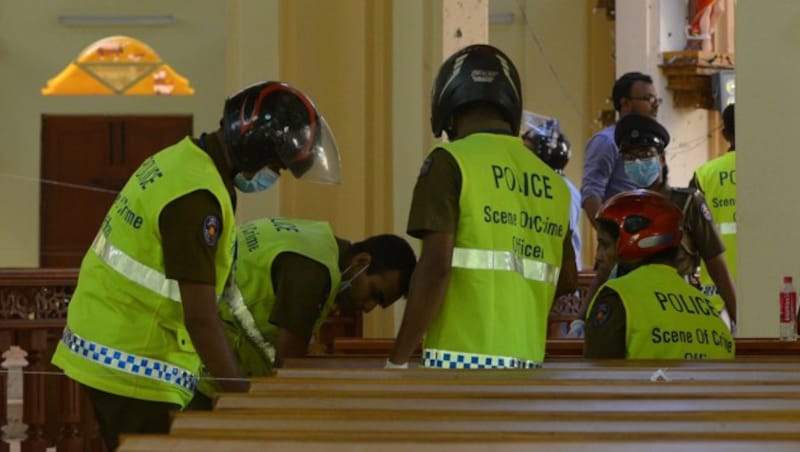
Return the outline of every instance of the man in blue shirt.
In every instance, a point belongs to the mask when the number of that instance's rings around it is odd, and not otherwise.
[[[626,177],[620,154],[614,140],[615,125],[612,125],[595,134],[586,145],[582,185],[581,190],[582,206],[592,224],[596,229],[595,216],[602,203],[617,193],[632,190],[638,188]],[[655,118],[662,100],[657,96],[651,76],[638,72],[629,72],[620,77],[615,83],[612,92],[614,107],[621,118],[631,113],[637,113]]]

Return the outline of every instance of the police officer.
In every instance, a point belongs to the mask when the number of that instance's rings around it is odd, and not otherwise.
[[[606,282],[590,303],[585,329],[584,356],[588,358],[667,359],[732,359],[735,354],[735,345],[728,328],[718,314],[713,301],[683,279],[674,265],[681,241],[682,211],[670,200],[660,194],[646,190],[637,190],[615,195],[602,207],[597,216],[599,241],[602,247],[615,246],[621,276]]]
[[[667,181],[668,169],[665,158],[665,149],[671,139],[666,129],[654,119],[648,116],[631,114],[625,117],[617,124],[615,139],[622,155],[626,174],[637,186],[658,192],[669,198],[683,213],[683,228],[684,234],[676,264],[680,273],[694,282],[700,262],[704,262],[711,278],[714,282],[724,303],[725,311],[724,316],[735,322],[736,318],[736,299],[735,290],[724,257],[725,247],[714,225],[712,215],[701,192],[692,188],[671,188]],[[598,276],[602,272],[598,268]]]
[[[725,245],[726,251],[724,257],[734,284],[736,280],[736,257],[737,253],[736,238],[736,170],[734,103],[730,104],[723,111],[723,125],[722,134],[729,143],[730,147],[727,153],[704,164],[696,170],[690,185],[702,191],[710,202],[709,207],[715,222],[716,227],[720,234]],[[717,289],[713,284],[707,268],[703,265],[701,269],[700,281],[708,295],[717,293]]]
[[[554,295],[574,291],[577,280],[569,226],[569,192],[562,178],[526,148],[518,136],[522,114],[520,81],[515,66],[503,52],[491,46],[480,44],[459,50],[444,62],[433,85],[431,127],[436,138],[446,131],[449,141],[437,144],[423,164],[414,191],[407,232],[423,241],[422,254],[413,275],[406,310],[387,367],[404,366],[424,334],[423,366],[450,368],[501,368],[534,367],[543,361],[548,315]]]
[[[283,218],[263,218],[248,222],[238,228],[239,255],[236,263],[235,286],[226,292],[219,307],[219,313],[243,373],[248,377],[269,375],[274,366],[280,366],[284,358],[305,356],[311,336],[318,331],[332,308],[343,312],[370,311],[378,305],[385,309],[407,293],[416,258],[413,250],[406,240],[391,234],[376,235],[355,243],[336,237],[327,222]],[[211,397],[216,389],[205,380],[200,383],[200,392]],[[198,396],[195,408],[210,407],[210,398]]]
[[[572,243],[576,260],[576,267],[579,272],[582,268],[581,259],[581,239],[579,227],[581,211],[581,197],[580,192],[577,188],[566,176],[564,169],[571,156],[571,147],[569,142],[560,131],[556,120],[552,119],[539,126],[533,126],[523,134],[523,142],[530,149],[543,161],[560,175],[566,183],[571,195],[570,213],[570,227],[572,231]]]
[[[279,82],[262,82],[246,88],[226,100],[220,129],[193,139],[188,137],[146,159],[119,193],[82,263],[77,287],[68,309],[67,325],[51,362],[87,389],[108,448],[116,449],[119,433],[156,433],[169,431],[169,410],[183,408],[193,397],[202,363],[227,391],[247,391],[248,385],[240,373],[216,311],[216,301],[228,280],[235,253],[235,190],[254,192],[269,188],[286,168],[296,177],[322,182],[339,182],[339,158],[331,133],[311,101],[297,89]]]

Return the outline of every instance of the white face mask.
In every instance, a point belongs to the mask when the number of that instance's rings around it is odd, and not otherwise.
[[[240,191],[248,193],[264,191],[271,187],[279,178],[279,174],[268,167],[264,167],[256,173],[248,180],[241,172],[235,175],[234,180],[234,184]]]
[[[370,264],[368,264],[354,274],[350,279],[343,281],[340,285],[337,293],[340,294],[352,286],[352,282],[360,275],[365,271],[366,271]],[[349,271],[352,266],[348,266],[342,273],[343,275]]]

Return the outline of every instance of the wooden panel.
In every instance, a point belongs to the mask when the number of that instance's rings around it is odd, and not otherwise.
[[[82,257],[98,229],[102,219],[116,195],[118,181],[110,178],[106,171],[113,163],[113,149],[117,146],[113,123],[106,117],[64,117],[44,116],[42,130],[42,160],[40,266],[49,267],[77,267]]]
[[[40,267],[78,267],[116,195],[133,172],[146,157],[192,133],[192,116],[58,116],[44,115],[42,119],[42,157]]]

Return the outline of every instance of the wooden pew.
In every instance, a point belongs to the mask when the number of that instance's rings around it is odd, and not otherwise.
[[[373,380],[440,379],[474,379],[487,382],[497,380],[525,382],[539,380],[559,381],[574,380],[593,380],[609,382],[618,381],[629,382],[648,381],[659,368],[628,368],[614,369],[604,368],[566,369],[548,368],[525,370],[484,370],[480,371],[468,370],[437,370],[420,368],[401,370],[366,369],[281,369],[277,375],[288,378],[309,378],[342,379],[360,378]],[[794,368],[761,369],[749,370],[727,370],[723,368],[690,369],[680,368],[670,368],[665,366],[665,372],[673,382],[686,381],[702,381],[726,384],[733,382],[758,384],[762,383],[775,384],[780,383],[789,384],[800,383],[800,373]],[[260,379],[253,379],[253,384],[258,386]]]
[[[751,411],[768,411],[783,410],[800,412],[800,402],[795,398],[772,399],[768,398],[743,399],[717,398],[666,398],[628,401],[620,398],[615,393],[612,400],[589,399],[577,401],[563,398],[557,393],[548,398],[519,399],[467,398],[445,398],[431,399],[424,397],[413,397],[402,394],[392,394],[385,397],[339,396],[327,397],[282,396],[278,394],[225,394],[218,399],[214,411],[230,409],[257,410],[300,409],[308,410],[319,408],[342,410],[386,410],[391,411],[414,410],[439,411],[534,412],[541,412],[610,411],[657,412],[678,411],[704,411],[719,412],[728,410]]]
[[[737,358],[744,356],[765,356],[800,357],[800,341],[784,341],[774,338],[735,338]],[[347,355],[363,357],[368,356],[387,357],[394,343],[394,338],[334,338],[332,345],[332,355]],[[579,339],[548,339],[546,345],[546,360],[558,357],[566,357],[579,358],[583,356],[583,341]]]
[[[511,437],[498,441],[477,440],[473,441],[456,439],[448,442],[418,438],[404,438],[400,440],[359,440],[351,438],[337,439],[293,438],[289,440],[255,438],[244,435],[227,434],[221,435],[213,431],[205,435],[146,435],[124,436],[119,452],[212,452],[227,451],[258,452],[265,451],[306,452],[310,450],[324,450],[328,452],[363,452],[372,451],[395,452],[471,452],[501,451],[506,452],[528,452],[532,450],[543,450],[563,452],[584,452],[588,449],[594,452],[664,452],[687,451],[718,452],[751,452],[757,450],[761,452],[796,452],[800,447],[800,441],[763,437],[751,439],[712,438],[691,440],[669,437],[662,437],[644,440],[622,437],[614,439],[570,440],[551,436],[539,439],[534,444]]]
[[[715,368],[722,367],[740,370],[757,369],[796,368],[800,369],[800,354],[795,358],[753,355],[749,356],[738,357],[734,360],[676,360],[672,361],[646,360],[586,360],[582,358],[568,357],[549,360],[543,364],[543,369],[592,368],[624,368],[651,367],[655,369],[660,367],[675,368]],[[383,369],[385,364],[385,357],[373,356],[345,355],[321,355],[301,358],[289,358],[285,360],[283,368],[277,370],[278,374],[289,369]],[[420,368],[420,364],[416,361],[408,364],[412,368]]]
[[[406,380],[377,382],[367,379],[339,379],[334,381],[322,379],[290,379],[277,377],[271,381],[261,381],[250,390],[254,394],[277,394],[283,397],[385,397],[391,395],[408,395],[431,398],[466,398],[524,399],[549,398],[556,394],[562,399],[582,399],[618,397],[649,399],[674,398],[727,398],[800,399],[800,384],[773,384],[769,385],[732,383],[723,385],[694,382],[663,383],[659,382],[609,382],[593,380],[558,382],[537,382],[533,384],[518,384],[525,382],[515,381],[510,384],[500,381],[490,384],[478,381],[460,381],[456,383],[445,380]]]
[[[579,415],[562,418],[551,418],[543,414],[533,418],[515,419],[491,417],[467,419],[456,419],[445,417],[408,419],[404,418],[380,417],[351,419],[347,412],[340,412],[337,419],[271,417],[245,412],[240,414],[224,413],[217,416],[183,416],[176,419],[170,434],[186,435],[206,433],[210,430],[267,439],[302,437],[308,435],[333,439],[356,434],[360,440],[400,440],[408,437],[447,440],[481,440],[502,441],[508,434],[527,441],[536,441],[550,435],[572,440],[614,439],[623,434],[640,439],[671,435],[695,439],[720,437],[739,438],[753,438],[766,435],[783,439],[800,439],[796,417],[783,420],[739,419],[734,418],[673,420],[639,416],[639,419],[589,419]]]
[[[275,377],[254,380],[249,394],[220,394],[213,412],[183,412],[175,415],[170,436],[124,438],[122,450],[296,450],[340,445],[342,450],[408,450],[411,441],[416,452],[422,446],[443,450],[477,443],[496,450],[518,450],[544,444],[556,450],[603,450],[598,444],[609,450],[633,450],[657,442],[667,450],[739,450],[736,445],[765,450],[797,450],[800,446],[800,361],[785,358],[706,362],[562,362],[549,368],[516,371],[498,370],[483,371],[415,369],[397,370],[346,368],[280,369]],[[660,368],[673,380],[669,382],[650,382],[650,376]]]

